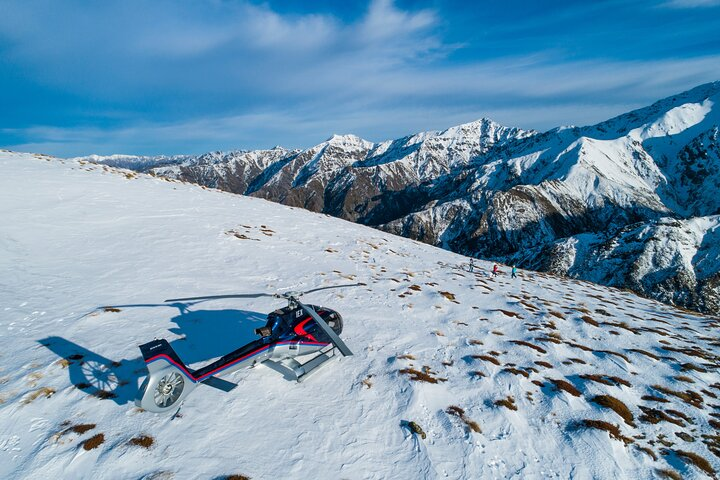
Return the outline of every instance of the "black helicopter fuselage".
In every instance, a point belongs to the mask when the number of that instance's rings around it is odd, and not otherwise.
[[[278,360],[312,354],[331,344],[330,338],[302,308],[288,306],[269,313],[266,326],[255,330],[261,337],[229,353],[209,364],[197,370],[192,370],[185,366],[166,340],[156,340],[140,346],[145,362],[149,366],[154,362],[165,360],[179,368],[192,383],[202,382],[212,376],[234,367],[246,366],[251,359],[253,364],[272,358]],[[330,309],[309,305],[339,335],[342,331],[342,318],[338,313]]]

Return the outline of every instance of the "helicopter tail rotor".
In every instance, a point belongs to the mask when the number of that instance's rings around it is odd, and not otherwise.
[[[193,375],[193,371],[187,368],[166,340],[159,339],[140,346],[149,374],[141,386],[135,401],[136,405],[148,411],[159,413],[165,412],[178,407],[181,403],[197,385]]]

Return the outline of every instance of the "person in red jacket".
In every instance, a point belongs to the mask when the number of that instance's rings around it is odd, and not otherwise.
[[[497,264],[494,264],[492,272],[493,273],[493,277],[496,277],[499,273],[499,268]]]

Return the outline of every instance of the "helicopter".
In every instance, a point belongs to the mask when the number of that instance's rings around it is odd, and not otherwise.
[[[337,311],[324,307],[302,303],[299,298],[304,295],[321,290],[366,285],[360,282],[355,284],[320,287],[302,292],[296,291],[277,293],[231,294],[169,299],[164,302],[207,301],[220,299],[269,297],[287,300],[287,305],[268,314],[266,325],[254,331],[260,338],[246,344],[197,370],[188,368],[165,339],[157,339],[139,346],[149,374],[141,385],[134,404],[145,410],[156,413],[165,413],[179,407],[193,390],[202,382],[209,385],[226,383],[215,375],[230,373],[239,369],[252,367],[265,361],[276,370],[280,368],[291,373],[289,377],[301,382],[323,365],[339,356],[352,356],[352,352],[339,336],[343,329],[343,319]]]

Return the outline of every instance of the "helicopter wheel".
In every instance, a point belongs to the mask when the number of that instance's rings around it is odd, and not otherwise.
[[[154,396],[154,401],[157,406],[163,408],[169,407],[176,403],[182,394],[184,387],[184,380],[180,374],[176,372],[171,372],[161,378],[155,389]]]

